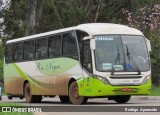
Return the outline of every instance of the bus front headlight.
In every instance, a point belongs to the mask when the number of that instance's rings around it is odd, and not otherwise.
[[[107,79],[107,78],[101,76],[95,75],[95,78],[101,81],[105,84],[110,84],[110,83]]]
[[[151,78],[151,75],[147,75],[149,76],[146,76],[143,80],[142,84],[146,84],[148,80],[152,79]]]

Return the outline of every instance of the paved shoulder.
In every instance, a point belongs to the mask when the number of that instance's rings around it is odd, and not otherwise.
[[[138,100],[160,100],[160,96],[132,96],[131,99]]]

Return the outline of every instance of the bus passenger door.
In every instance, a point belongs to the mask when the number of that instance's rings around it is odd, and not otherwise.
[[[93,92],[92,93],[93,88],[92,90],[93,87],[93,83],[94,85],[93,80],[91,74],[93,70],[92,71],[92,67],[91,54],[90,45],[89,41],[85,41],[83,48],[83,75],[85,79],[84,82],[84,95],[86,96],[90,96]]]

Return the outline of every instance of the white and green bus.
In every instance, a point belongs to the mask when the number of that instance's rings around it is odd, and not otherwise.
[[[11,40],[7,41],[6,45],[4,63],[4,84],[5,90],[9,98],[16,97],[25,98],[27,103],[41,103],[42,97],[49,96],[48,97],[59,96],[61,102],[69,102],[73,104],[82,104],[86,103],[88,98],[92,98],[99,97],[97,98],[105,97],[118,103],[124,103],[128,102],[132,95],[147,95],[150,93],[151,85],[151,72],[149,52],[151,48],[149,40],[145,38],[142,32],[136,29],[117,24],[97,23],[92,23],[88,24],[82,24],[77,26],[48,32]]]

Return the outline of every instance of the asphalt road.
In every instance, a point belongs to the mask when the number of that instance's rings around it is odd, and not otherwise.
[[[132,96],[129,102],[128,102],[124,104],[118,104],[112,100],[108,100],[107,98],[99,98],[89,99],[85,105],[82,106],[88,105],[95,106],[93,105],[103,106],[101,105],[110,106],[160,106],[160,96]],[[29,104],[25,102],[25,98],[22,100],[18,98],[14,98],[11,100],[10,100],[5,96],[3,96],[1,101],[0,102],[9,103],[17,103],[22,105],[37,106],[62,106],[60,105],[65,106],[63,105],[67,106],[71,106],[71,104],[65,103],[61,103],[58,97],[59,96],[53,97],[55,98],[43,97],[43,98],[41,103],[31,103]]]
[[[118,104],[115,102],[106,98],[101,98],[89,99],[87,103],[85,105],[81,105],[79,106],[65,103],[61,103],[58,97],[51,98],[45,97],[43,98],[41,103],[35,103],[29,104],[25,102],[25,97],[22,101],[18,98],[13,98],[12,100],[8,100],[8,98],[6,97],[2,97],[2,99],[0,102],[7,103],[15,103],[20,105],[24,105],[34,107],[41,107],[46,109],[47,107],[47,111],[42,111],[45,113],[34,113],[37,115],[63,115],[64,113],[65,111],[65,115],[75,115],[74,112],[79,112],[81,113],[76,113],[76,115],[88,115],[90,114],[87,114],[92,112],[92,115],[104,115],[101,113],[105,112],[115,112],[116,115],[118,114],[119,115],[119,112],[130,112],[131,113],[136,112],[140,112],[142,113],[142,111],[140,111],[140,107],[141,108],[146,109],[146,108],[151,110],[151,111],[148,112],[151,113],[155,111],[152,111],[151,109],[156,108],[159,112],[154,112],[157,113],[156,114],[160,112],[160,101],[160,96],[133,96],[128,103],[124,104]],[[50,112],[54,112],[54,114],[52,113],[47,113]],[[129,109],[126,111],[125,110],[125,109]],[[138,111],[135,110],[138,109],[139,109]],[[101,114],[97,113],[100,112]],[[150,115],[148,114],[147,114],[145,115]],[[67,112],[72,112],[70,113]],[[146,110],[145,112],[147,112]],[[63,113],[61,113],[62,111]],[[86,113],[84,113],[85,111]],[[153,115],[152,113],[151,115]],[[101,111],[102,109],[102,112]],[[83,111],[83,114],[82,113]]]
[[[132,96],[129,102],[128,102],[124,104],[118,104],[112,100],[108,100],[107,98],[101,98],[89,99],[85,105],[82,106],[89,106],[87,105],[92,106],[160,106],[160,96]],[[18,98],[14,98],[11,100],[9,100],[5,95],[0,102],[9,103],[17,103],[22,105],[37,106],[72,106],[72,104],[65,103],[61,103],[58,97],[57,96],[53,98],[45,97],[44,96],[41,103],[31,103],[29,104],[25,102],[25,98],[22,100]]]

